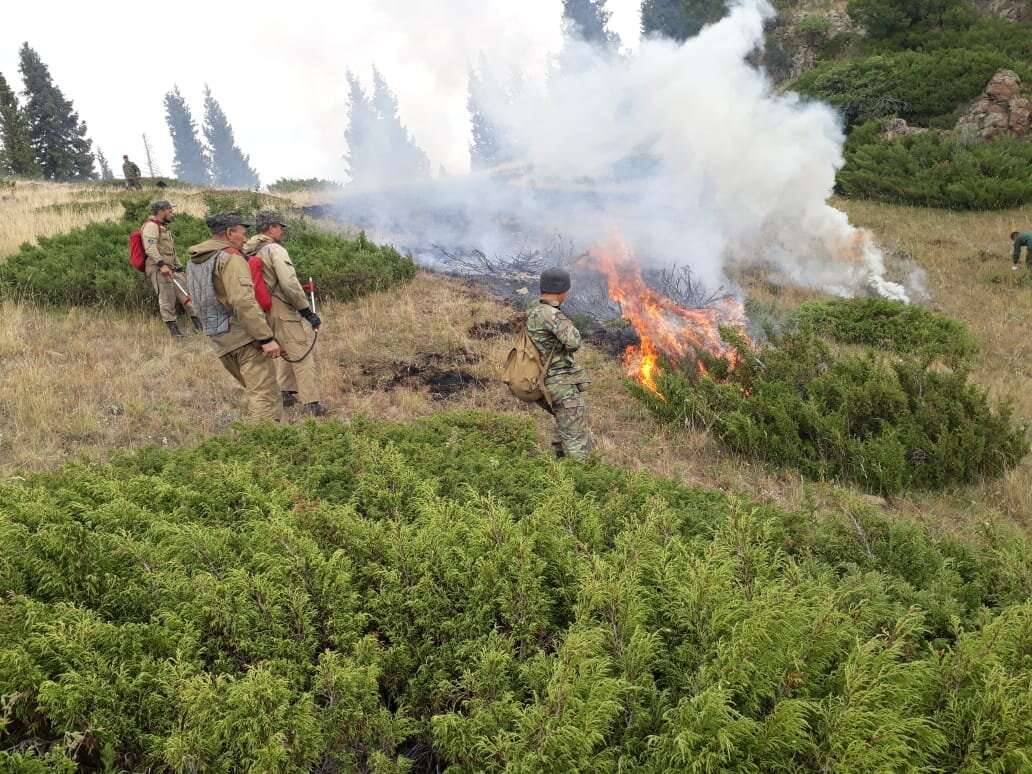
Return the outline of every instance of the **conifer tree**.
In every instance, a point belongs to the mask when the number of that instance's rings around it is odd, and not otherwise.
[[[24,113],[20,106],[15,92],[11,89],[4,76],[0,73],[0,173],[23,177],[35,177],[39,175],[39,169],[35,162],[28,134],[28,127]]]
[[[606,8],[606,0],[563,0],[563,14],[567,35],[601,47],[616,50],[619,46],[619,37],[607,28],[611,13]]]
[[[704,26],[720,20],[727,12],[727,0],[643,0],[641,8],[641,24],[643,34],[647,36],[663,36],[682,42],[698,34]]]
[[[469,76],[469,83],[467,104],[471,121],[471,139],[469,147],[471,166],[474,170],[496,167],[500,160],[500,152],[497,129],[487,113],[484,104],[484,93],[486,86],[483,75],[471,69]]]
[[[349,126],[345,134],[348,150],[345,156],[353,185],[368,187],[428,178],[430,174],[429,158],[416,144],[400,120],[397,99],[380,72],[374,68],[372,94],[368,96],[353,73],[348,73],[350,116]]]
[[[166,120],[172,140],[174,152],[173,173],[176,178],[194,185],[205,186],[210,184],[209,160],[205,149],[198,136],[197,127],[190,110],[178,87],[174,87],[164,98]]]
[[[254,169],[250,166],[249,157],[243,153],[237,145],[232,128],[223,110],[212,94],[210,88],[205,86],[205,109],[204,134],[210,150],[212,179],[216,185],[244,188],[257,188],[261,183]]]
[[[106,157],[102,150],[98,146],[96,154],[97,161],[101,174],[101,180],[106,181],[114,180],[114,176]]]
[[[416,143],[400,119],[397,99],[380,72],[374,66],[373,73],[374,86],[372,98],[372,104],[377,116],[379,130],[386,141],[384,164],[388,179],[399,181],[417,179],[425,179],[430,177],[430,162],[424,151]]]
[[[48,68],[33,49],[25,42],[20,51],[20,71],[23,79],[26,102],[24,109],[28,130],[28,135],[34,158],[44,178],[50,180],[87,180],[94,177],[94,158],[91,148],[92,143],[87,137],[87,127],[75,111],[72,103],[53,82]]]

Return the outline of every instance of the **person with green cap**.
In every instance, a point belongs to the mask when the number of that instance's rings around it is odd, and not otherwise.
[[[256,216],[256,228],[259,233],[245,244],[243,251],[252,261],[258,260],[264,282],[269,292],[271,306],[266,313],[269,324],[286,357],[276,361],[282,401],[285,408],[295,405],[300,397],[303,413],[313,416],[324,416],[327,412],[320,399],[317,361],[310,337],[315,334],[305,329],[305,320],[314,332],[320,328],[321,319],[310,307],[309,299],[301,285],[288,252],[282,244],[288,228],[281,214],[273,210],[262,210]]]
[[[544,380],[546,396],[537,403],[555,419],[556,431],[552,445],[558,456],[584,461],[592,451],[593,443],[588,424],[588,408],[583,394],[590,382],[586,372],[575,361],[575,354],[582,342],[580,333],[570,318],[562,311],[561,306],[568,296],[571,288],[571,277],[567,271],[557,268],[549,268],[542,273],[540,279],[540,299],[529,308],[526,326],[527,333],[540,354],[542,363],[547,364]]]
[[[1020,232],[1015,231],[1011,233],[1010,237],[1013,242],[1013,270],[1017,271],[1020,265],[1021,253],[1023,247],[1026,251],[1026,265],[1032,270],[1032,231]]]
[[[200,331],[200,325],[188,296],[180,283],[176,282],[174,274],[184,272],[176,252],[173,235],[169,227],[174,217],[174,207],[168,200],[156,200],[150,204],[151,215],[141,228],[141,238],[146,255],[145,274],[158,299],[159,313],[173,338],[183,337],[177,323],[176,303],[180,303],[193,320],[195,330]]]
[[[280,420],[279,393],[273,359],[280,356],[281,350],[255,296],[253,279],[247,262],[241,250],[247,238],[248,225],[238,212],[215,214],[206,220],[212,235],[210,239],[189,248],[188,287],[203,330],[209,337],[214,351],[224,367],[244,388],[247,393],[250,419]]]

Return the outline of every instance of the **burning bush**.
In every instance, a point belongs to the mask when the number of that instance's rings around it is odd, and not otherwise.
[[[990,533],[977,546],[935,538],[914,525],[856,509],[847,520],[786,514],[601,465],[558,465],[537,454],[534,429],[509,417],[460,413],[403,426],[366,423],[250,428],[190,450],[146,451],[105,466],[72,466],[32,481],[0,483],[0,768],[4,771],[687,771],[983,771],[1008,760],[1021,770],[1028,751],[1032,553],[1023,539]]]
[[[984,390],[967,382],[965,372],[940,372],[913,358],[888,359],[878,354],[838,356],[809,330],[785,334],[758,353],[741,343],[738,365],[721,382],[699,375],[696,369],[665,368],[657,378],[658,395],[642,389],[642,395],[656,414],[672,422],[706,427],[732,451],[798,469],[810,478],[851,480],[873,493],[892,494],[908,489],[938,489],[1000,476],[1019,462],[1029,450],[1026,426],[1016,424],[1007,404],[994,411]]]
[[[36,245],[26,244],[0,265],[0,295],[60,306],[107,305],[129,309],[156,308],[151,289],[127,263],[127,237],[142,221],[137,200],[125,200],[126,218],[121,222],[99,222],[52,237],[41,237]],[[288,246],[300,277],[314,276],[324,298],[347,300],[406,281],[416,274],[413,262],[390,247],[373,244],[361,234],[353,240],[320,231],[299,221],[292,223]],[[171,226],[181,258],[185,264],[187,247],[208,238],[209,232],[202,219],[180,213]]]
[[[868,346],[900,354],[910,355],[926,363],[941,361],[955,369],[965,368],[977,354],[978,346],[974,337],[963,323],[920,306],[882,299],[868,298],[864,299],[840,299],[807,303],[800,306],[793,316],[794,324],[809,326],[818,334],[842,343]]]

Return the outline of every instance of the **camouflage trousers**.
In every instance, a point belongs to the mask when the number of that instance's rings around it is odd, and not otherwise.
[[[556,429],[552,445],[556,455],[582,461],[586,459],[593,449],[593,441],[588,425],[588,407],[582,391],[577,385],[558,385],[549,388],[552,396],[552,405],[543,399],[537,403],[555,419]]]

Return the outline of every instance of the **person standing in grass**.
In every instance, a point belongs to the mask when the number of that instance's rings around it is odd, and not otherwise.
[[[146,256],[145,273],[158,299],[159,312],[173,338],[183,337],[177,323],[176,303],[180,303],[192,318],[195,330],[200,331],[201,327],[189,298],[181,287],[177,287],[173,275],[184,272],[176,252],[173,235],[169,228],[174,216],[174,206],[166,200],[156,200],[150,204],[151,215],[141,228],[141,236]]]
[[[281,350],[257,300],[249,266],[241,250],[247,239],[247,224],[238,213],[222,213],[209,217],[206,222],[212,234],[210,239],[189,248],[188,287],[204,332],[209,336],[213,349],[224,367],[247,391],[250,419],[280,420],[279,394],[275,365],[272,360],[280,356]]]
[[[552,415],[556,424],[556,432],[552,445],[558,457],[586,460],[594,445],[588,425],[588,407],[583,395],[590,382],[586,372],[575,361],[575,352],[580,348],[582,341],[580,333],[572,321],[561,309],[561,305],[569,295],[571,280],[569,273],[559,268],[551,268],[544,271],[540,278],[540,298],[529,310],[526,328],[546,367],[544,381],[547,396],[538,401],[538,405]]]
[[[127,189],[141,189],[141,170],[134,162],[130,161],[127,155],[123,155],[123,172]]]
[[[1026,264],[1032,270],[1032,231],[1020,232],[1015,231],[1010,234],[1013,244],[1013,270],[1015,271],[1019,269],[1022,248],[1026,248]]]
[[[295,405],[300,397],[304,413],[314,416],[324,416],[327,409],[321,404],[317,367],[310,334],[306,329],[304,320],[310,325],[313,332],[320,328],[321,320],[310,307],[309,300],[298,278],[288,252],[282,244],[288,227],[279,213],[272,210],[263,210],[256,216],[256,227],[259,233],[244,245],[244,255],[259,259],[263,279],[270,295],[271,307],[266,314],[269,325],[283,350],[283,354],[293,362],[280,358],[277,363],[278,379],[284,408]]]

